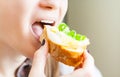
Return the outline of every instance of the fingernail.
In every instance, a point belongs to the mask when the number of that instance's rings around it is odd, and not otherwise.
[[[91,51],[87,50],[88,53],[91,53],[89,52]]]
[[[41,43],[41,45],[42,47],[45,43],[45,39],[43,39]]]

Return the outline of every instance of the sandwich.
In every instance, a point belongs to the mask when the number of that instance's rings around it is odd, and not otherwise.
[[[56,61],[61,62],[67,65],[71,66],[76,67],[83,64],[84,60],[84,53],[87,48],[87,47],[90,43],[88,38],[84,35],[83,35],[76,33],[76,31],[75,30],[71,30],[68,26],[67,24],[63,23],[62,23],[57,26],[51,26],[45,25],[43,32],[41,36],[40,40],[43,40],[45,38],[47,40],[49,48],[49,52],[50,54]]]

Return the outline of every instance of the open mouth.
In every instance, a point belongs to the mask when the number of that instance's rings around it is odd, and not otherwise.
[[[36,21],[32,24],[32,28],[33,34],[37,40],[39,40],[40,36],[42,33],[45,25],[52,26],[56,25],[55,24],[55,21],[49,20],[42,20],[40,21]]]

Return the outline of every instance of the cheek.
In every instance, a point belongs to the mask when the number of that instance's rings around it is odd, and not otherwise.
[[[10,33],[13,33],[15,31],[17,26],[14,26],[19,24],[19,22],[18,22],[20,18],[19,17],[20,13],[19,15],[19,11],[18,13],[16,8],[13,8],[12,4],[11,7],[9,3],[9,5],[5,4],[7,5],[3,5],[3,8],[1,7],[2,10],[4,7],[4,12],[3,10],[0,14],[0,33],[1,33],[0,37],[5,37],[5,36],[8,37],[6,36],[10,37],[10,35],[14,35]],[[7,38],[3,38],[5,39]]]
[[[30,56],[32,56],[33,53],[37,48],[35,48],[35,46],[37,47],[36,44],[36,42],[31,42],[35,40],[33,38],[30,34],[29,26],[30,26],[29,22],[30,20],[29,18],[31,14],[31,10],[32,11],[30,7],[28,10],[28,5],[30,4],[25,5],[25,3],[19,2],[19,5],[17,1],[12,3],[11,1],[11,4],[7,4],[3,3],[5,5],[0,5],[3,7],[0,7],[0,37],[0,41],[3,41],[4,42],[12,48],[18,51],[19,51],[25,55]],[[1,9],[4,9],[4,11],[2,10]],[[8,3],[10,3],[9,1]]]
[[[62,4],[64,4],[63,6],[65,13],[67,11],[68,7],[68,0],[64,0],[66,1]]]
[[[63,19],[67,11],[68,7],[68,0],[64,0],[63,2],[62,0],[60,7],[61,7],[60,12],[61,10],[61,18]]]

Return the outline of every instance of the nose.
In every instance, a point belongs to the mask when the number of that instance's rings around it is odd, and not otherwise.
[[[39,4],[39,8],[40,7],[44,9],[48,9],[50,10],[57,9],[58,8],[60,4],[59,0],[55,1],[57,0],[40,0]]]

